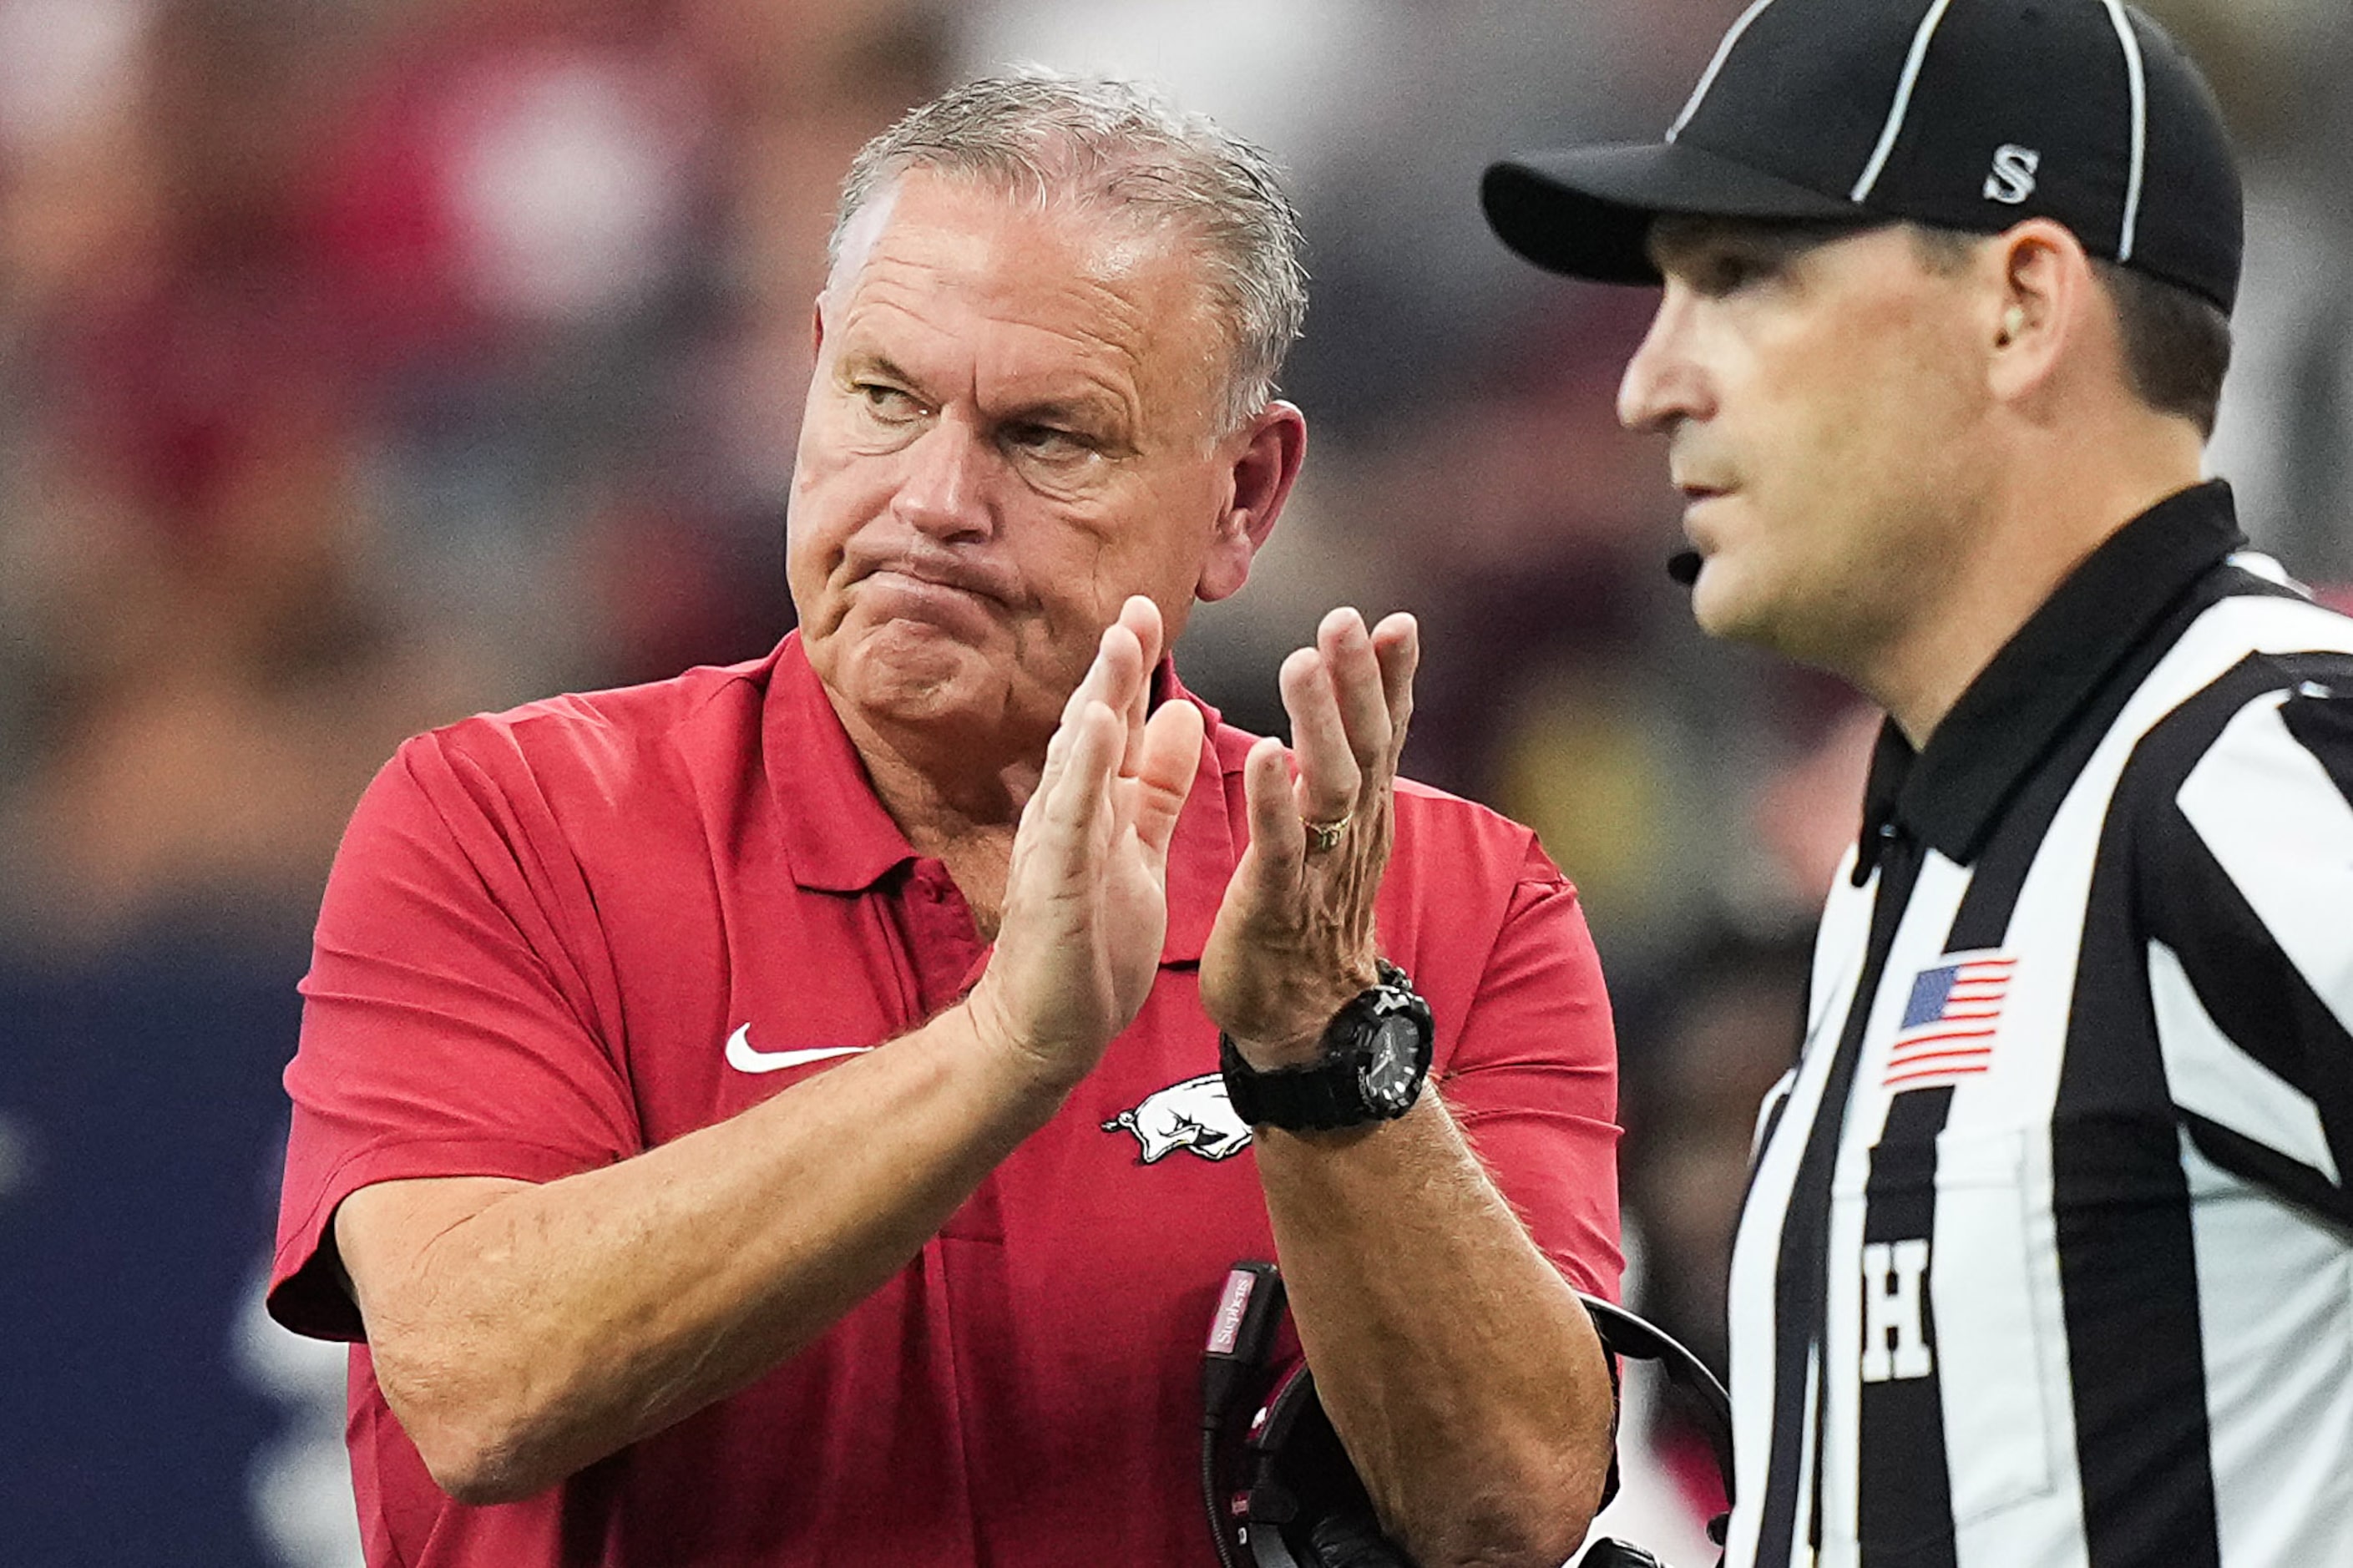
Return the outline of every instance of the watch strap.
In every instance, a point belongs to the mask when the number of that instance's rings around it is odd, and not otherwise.
[[[1403,970],[1385,959],[1377,961],[1377,982],[1343,1006],[1324,1032],[1320,1059],[1297,1066],[1262,1070],[1250,1067],[1229,1035],[1219,1034],[1219,1066],[1232,1108],[1244,1124],[1295,1131],[1335,1131],[1401,1116],[1417,1098],[1427,1068],[1432,1016]],[[1411,1095],[1398,1104],[1377,1104],[1366,1097],[1361,1075],[1366,1065],[1365,1038],[1382,1018],[1401,1013],[1413,1019],[1419,1030],[1423,1054]]]

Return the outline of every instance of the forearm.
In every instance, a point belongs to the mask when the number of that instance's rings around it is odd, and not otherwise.
[[[1324,1403],[1390,1531],[1425,1568],[1467,1563],[1558,1564],[1577,1547],[1599,1502],[1610,1449],[1612,1394],[1600,1346],[1573,1290],[1531,1241],[1430,1088],[1400,1121],[1335,1133],[1294,1134],[1261,1128],[1254,1148],[1300,1333]]]
[[[806,1345],[900,1268],[1011,1149],[1052,1114],[1061,1093],[990,1068],[960,1007],[911,1035],[824,1073],[736,1117],[624,1162],[539,1186],[518,1186],[441,1227],[421,1214],[422,1245],[385,1248],[399,1264],[354,1272],[378,1373],[388,1399],[445,1486],[476,1502],[524,1496],[743,1387]],[[355,1194],[338,1218],[339,1237],[369,1223],[396,1184]]]

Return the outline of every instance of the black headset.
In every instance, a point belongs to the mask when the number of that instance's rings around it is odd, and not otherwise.
[[[1303,1363],[1282,1377],[1230,1445],[1239,1394],[1261,1376],[1284,1301],[1281,1279],[1273,1264],[1245,1261],[1229,1271],[1212,1325],[1203,1365],[1202,1498],[1221,1568],[1415,1568],[1411,1559],[1378,1530],[1370,1499],[1315,1395],[1312,1372]],[[1672,1387],[1684,1391],[1730,1498],[1733,1472],[1730,1401],[1723,1384],[1690,1350],[1632,1311],[1579,1293],[1604,1349],[1613,1356],[1656,1363]],[[1640,1548],[1607,1539],[1595,1541],[1577,1562],[1579,1568],[1661,1568],[1656,1557]],[[1722,1545],[1725,1521],[1720,1517],[1710,1525],[1710,1537]],[[1614,1456],[1603,1502],[1618,1489]]]

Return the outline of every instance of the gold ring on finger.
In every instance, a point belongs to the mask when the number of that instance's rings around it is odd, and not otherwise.
[[[1306,850],[1311,854],[1327,852],[1336,847],[1344,832],[1351,823],[1353,813],[1348,813],[1329,823],[1319,823],[1302,819],[1306,837]]]

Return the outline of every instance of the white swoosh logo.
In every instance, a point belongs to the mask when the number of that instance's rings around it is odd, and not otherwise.
[[[829,1058],[862,1053],[874,1047],[868,1046],[840,1046],[808,1047],[770,1052],[756,1050],[750,1043],[748,1023],[733,1033],[725,1044],[725,1058],[732,1067],[747,1073],[765,1073]]]

